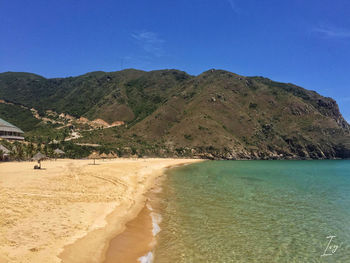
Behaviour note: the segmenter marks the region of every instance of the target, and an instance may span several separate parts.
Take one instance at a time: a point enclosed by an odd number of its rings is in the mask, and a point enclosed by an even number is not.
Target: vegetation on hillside
[[[30,110],[26,109],[23,108],[17,105],[13,105],[5,104],[0,103],[0,118],[1,118],[21,128],[24,132],[30,131],[35,129],[40,121],[37,119],[33,117],[33,115]]]
[[[102,151],[114,151],[122,155],[157,156],[196,156],[202,158],[242,159],[321,158],[343,158],[350,157],[350,126],[343,118],[334,100],[294,85],[277,82],[261,77],[245,77],[221,70],[210,70],[197,76],[191,76],[179,70],[163,70],[147,72],[129,69],[117,72],[94,72],[76,77],[57,79],[47,79],[30,73],[0,73],[0,99],[38,109],[40,114],[45,114],[45,110],[53,110],[59,113],[67,113],[76,117],[84,116],[90,119],[100,118],[110,123],[117,121],[125,121],[126,125],[112,128],[87,130],[75,126],[83,136],[71,143],[90,144],[99,144]],[[58,129],[52,124],[34,123],[28,124],[28,138],[32,141],[55,139],[61,140],[68,131]]]

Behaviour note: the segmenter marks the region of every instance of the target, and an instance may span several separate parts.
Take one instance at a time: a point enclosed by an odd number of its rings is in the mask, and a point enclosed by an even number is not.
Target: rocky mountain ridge
[[[126,125],[88,132],[78,139],[76,143],[95,143],[113,149],[118,148],[121,154],[137,154],[141,156],[182,156],[216,159],[326,159],[350,157],[350,127],[341,114],[337,104],[333,99],[324,97],[313,91],[307,90],[292,84],[276,82],[262,77],[246,77],[222,70],[209,70],[197,76],[192,76],[177,70],[143,71],[131,69],[115,72],[93,72],[76,77],[49,79],[29,73],[0,73],[0,99],[37,109],[40,115],[49,110],[70,115],[77,119],[84,118],[91,120],[100,119],[109,123],[121,120]]]

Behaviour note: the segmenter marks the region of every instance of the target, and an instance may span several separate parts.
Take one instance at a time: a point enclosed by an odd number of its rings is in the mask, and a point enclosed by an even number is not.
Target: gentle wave
[[[152,252],[148,252],[145,256],[143,256],[138,259],[140,261],[138,262],[145,263],[152,263],[153,261],[153,254]]]
[[[161,193],[163,189],[161,189],[163,188],[159,186],[155,188],[151,191],[154,193]]]
[[[153,209],[152,206],[148,203],[147,202],[146,207],[152,212],[150,213],[152,220],[152,230],[153,236],[156,236],[161,230],[161,229],[159,225],[160,224],[162,220],[162,216],[160,214],[153,212],[152,213]]]
[[[151,213],[153,229],[152,230],[153,236],[156,236],[161,230],[160,226],[158,225],[161,223],[162,219],[161,215],[153,212]]]
[[[148,210],[153,211],[153,209],[149,203],[147,203],[146,206],[148,209]]]
[[[151,211],[153,211],[153,210],[152,206],[148,203],[147,202],[146,206],[151,213],[150,213],[152,220],[152,232],[153,236],[156,236],[161,230],[161,229],[159,225],[161,223],[162,219],[161,215]],[[140,263],[152,263],[153,261],[153,254],[152,252],[148,252],[147,254],[143,256],[138,259]]]

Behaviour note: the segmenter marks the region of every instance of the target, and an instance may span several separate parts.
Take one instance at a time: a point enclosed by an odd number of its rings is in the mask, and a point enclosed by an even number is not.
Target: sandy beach
[[[109,243],[114,238],[125,230],[126,224],[136,218],[145,206],[146,198],[145,194],[151,189],[155,181],[168,167],[196,162],[200,160],[180,159],[118,159],[109,161],[98,160],[97,165],[91,165],[92,160],[68,160],[44,161],[42,165],[43,170],[33,170],[33,162],[13,162],[0,164],[0,263],[15,262],[61,262],[65,263],[78,262],[104,262]]]

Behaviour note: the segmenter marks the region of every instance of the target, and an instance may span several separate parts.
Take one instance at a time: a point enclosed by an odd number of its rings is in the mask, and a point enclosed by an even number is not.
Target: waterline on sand
[[[158,225],[161,223],[162,219],[161,215],[153,212],[151,214],[152,221],[152,225],[153,227],[152,232],[153,236],[156,236],[161,230],[160,226]]]
[[[153,261],[153,254],[152,252],[148,252],[145,256],[143,256],[138,259],[140,261],[138,262],[145,263],[152,263]]]
[[[161,229],[159,225],[160,224],[162,220],[162,216],[158,213],[154,212],[154,210],[149,201],[148,203],[147,201],[146,206],[150,213],[150,216],[152,220],[152,231],[153,239],[150,245],[152,248],[153,249],[155,247],[156,243],[156,238],[155,238],[160,231],[161,231]],[[139,262],[144,263],[152,263],[153,261],[154,256],[152,251],[149,251],[147,254],[139,258],[138,259]],[[160,186],[159,188],[154,189],[152,192],[155,193],[159,193]]]

